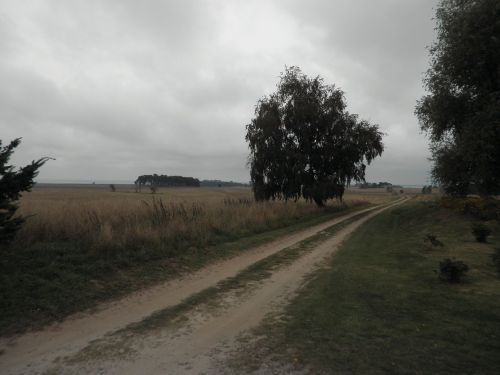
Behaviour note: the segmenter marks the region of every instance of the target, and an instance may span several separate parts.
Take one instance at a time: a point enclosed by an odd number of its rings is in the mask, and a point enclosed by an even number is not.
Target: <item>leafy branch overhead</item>
[[[15,149],[20,143],[22,139],[18,138],[9,143],[9,145],[2,147],[2,142],[0,139],[0,245],[5,244],[11,241],[26,219],[20,216],[15,216],[18,206],[17,202],[21,196],[22,191],[30,191],[35,184],[34,179],[37,175],[40,167],[52,158],[45,157],[32,162],[16,171],[13,166],[8,163]]]
[[[364,181],[366,165],[383,152],[382,134],[377,126],[370,123],[347,111],[343,92],[332,85],[325,85],[321,77],[309,78],[296,67],[289,67],[281,75],[276,92],[259,100],[255,110],[255,116],[247,127],[246,139],[249,144],[250,152],[249,161],[254,194],[257,200],[282,199],[296,199],[303,197],[322,206],[328,198],[342,198],[345,186],[354,181]]]

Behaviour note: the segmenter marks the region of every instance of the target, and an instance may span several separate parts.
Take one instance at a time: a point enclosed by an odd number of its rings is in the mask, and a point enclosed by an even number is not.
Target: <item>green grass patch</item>
[[[62,319],[72,313],[90,308],[101,302],[116,298],[144,287],[179,276],[184,273],[194,271],[215,260],[231,256],[279,237],[369,206],[367,203],[340,210],[330,209],[317,216],[271,223],[267,229],[261,228],[258,233],[234,233],[229,237],[225,235],[218,236],[210,245],[202,247],[187,243],[174,251],[167,242],[157,249],[120,249],[120,251],[100,252],[93,251],[84,244],[73,242],[41,242],[28,246],[3,249],[0,259],[0,336],[23,332],[28,329],[35,329],[54,321]]]
[[[351,374],[500,374],[500,278],[491,259],[500,240],[498,223],[489,223],[493,231],[489,244],[476,243],[471,231],[472,219],[443,208],[433,202],[412,202],[377,215],[356,231],[334,257],[329,267],[317,273],[286,309],[282,315],[271,317],[257,330],[251,344],[244,345],[240,353],[236,353],[230,365],[257,371],[263,363],[279,371],[298,369],[312,373]],[[439,262],[445,258],[455,258],[463,261],[471,268],[463,283],[452,284],[441,281],[438,274]],[[440,240],[444,246],[431,246],[426,239],[430,233]]]

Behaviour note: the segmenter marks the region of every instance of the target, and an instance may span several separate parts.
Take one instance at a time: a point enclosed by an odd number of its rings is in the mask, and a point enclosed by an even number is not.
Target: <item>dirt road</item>
[[[265,245],[246,251],[238,256],[210,266],[182,279],[174,280],[101,307],[97,312],[77,315],[44,330],[9,339],[0,340],[0,373],[5,374],[74,373],[158,374],[203,373],[222,373],[224,356],[240,333],[258,324],[265,315],[282,307],[303,282],[305,277],[335,252],[341,242],[347,238],[357,227],[376,214],[403,201],[403,199],[383,208],[363,210],[368,214],[349,224],[290,264],[279,267],[261,281],[219,293],[199,304],[195,304],[184,313],[172,316],[167,320],[148,318],[153,313],[167,309],[168,314],[188,296],[204,291],[225,279],[232,277],[253,264],[321,232],[330,227],[359,215],[361,210],[273,241]]]

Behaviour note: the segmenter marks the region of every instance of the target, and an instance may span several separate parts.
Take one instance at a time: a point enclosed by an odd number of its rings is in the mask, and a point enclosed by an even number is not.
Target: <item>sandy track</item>
[[[233,258],[209,266],[185,278],[174,280],[139,293],[135,293],[119,301],[104,305],[96,312],[89,314],[79,314],[39,332],[28,333],[22,336],[0,341],[0,347],[5,351],[0,357],[0,372],[7,374],[32,373],[42,373],[51,368],[57,358],[70,357],[95,340],[109,333],[141,320],[158,310],[178,304],[185,298],[236,274],[253,263],[315,234],[335,224],[371,209],[351,213],[338,218],[292,234],[247,251]],[[226,342],[228,346],[238,333],[255,325],[276,305],[281,305],[301,283],[303,276],[311,271],[319,261],[332,254],[338,246],[349,234],[370,217],[387,208],[377,210],[349,225],[333,237],[289,266],[275,272],[252,296],[234,303],[221,314],[201,316],[190,314],[188,324],[174,332],[158,332],[152,337],[141,338],[134,350],[138,353],[132,361],[121,359],[104,363],[92,362],[64,368],[63,372],[136,374],[177,373],[202,373],[210,368],[215,350]]]

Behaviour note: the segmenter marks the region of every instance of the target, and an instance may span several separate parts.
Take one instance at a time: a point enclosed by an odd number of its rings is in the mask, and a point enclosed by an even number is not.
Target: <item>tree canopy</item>
[[[257,200],[282,199],[296,199],[303,197],[308,200],[312,200],[321,206],[328,199],[335,197],[341,199],[346,185],[353,181],[364,181],[366,165],[383,152],[382,134],[376,126],[346,111],[346,105],[343,92],[332,85],[325,85],[321,77],[309,78],[296,67],[289,67],[281,74],[276,92],[259,100],[255,110],[255,116],[247,126],[246,139],[250,147],[249,163],[254,195]]]
[[[191,177],[175,176],[153,174],[151,175],[143,175],[139,176],[135,181],[136,186],[140,189],[142,185],[149,185],[152,187],[168,187],[185,186],[189,186],[200,187],[200,181],[196,178]]]
[[[11,241],[26,219],[20,216],[15,216],[18,206],[17,201],[21,196],[21,192],[30,190],[34,185],[34,178],[37,176],[39,168],[50,158],[42,158],[27,165],[16,171],[13,166],[8,164],[14,150],[20,143],[20,138],[10,141],[9,145],[2,147],[2,142],[0,139],[0,245],[5,245]]]
[[[500,100],[500,2],[496,0],[441,0],[436,12],[437,29],[437,40],[430,49],[431,60],[424,84],[429,93],[417,102],[416,112],[422,128],[429,135],[434,165],[432,171],[432,175],[435,181],[441,184],[446,193],[454,195],[466,195],[472,188],[484,195],[500,193]]]

